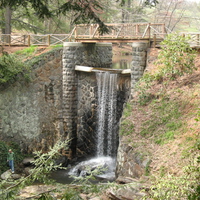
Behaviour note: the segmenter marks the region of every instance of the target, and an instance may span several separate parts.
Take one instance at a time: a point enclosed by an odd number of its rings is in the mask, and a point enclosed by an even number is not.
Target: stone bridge
[[[36,150],[40,150],[47,151],[49,147],[53,145],[59,139],[71,139],[69,151],[65,152],[70,159],[76,156],[87,156],[93,154],[95,150],[94,147],[95,140],[96,114],[97,101],[96,90],[97,85],[94,70],[86,70],[89,69],[104,68],[109,69],[112,65],[112,43],[91,43],[67,42],[62,49],[52,51],[43,55],[38,61],[33,64],[32,68],[31,81],[26,83],[23,79],[16,82],[10,83],[0,87],[0,139],[10,142],[12,141],[19,144],[25,153],[30,153]],[[134,92],[134,85],[142,75],[146,66],[146,62],[148,43],[143,42],[133,43],[133,60],[131,64],[131,69],[119,71],[117,99],[118,104],[118,122],[122,115],[124,105]]]

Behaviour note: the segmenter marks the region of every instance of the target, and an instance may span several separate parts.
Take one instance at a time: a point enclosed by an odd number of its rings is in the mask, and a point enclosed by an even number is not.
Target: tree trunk
[[[3,34],[11,34],[11,21],[12,11],[10,7],[8,5],[5,9],[5,33]]]

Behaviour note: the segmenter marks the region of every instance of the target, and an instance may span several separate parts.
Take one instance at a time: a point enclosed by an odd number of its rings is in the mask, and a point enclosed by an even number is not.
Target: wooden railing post
[[[11,34],[9,34],[8,37],[9,46],[11,46]]]
[[[198,47],[200,43],[199,38],[200,40],[200,35],[198,33],[197,35],[197,45]]]
[[[153,48],[157,47],[156,46],[156,34],[154,34],[153,39]]]
[[[48,34],[48,46],[52,45],[51,44],[50,41],[51,43],[50,38],[50,34]]]
[[[75,26],[75,32],[74,30],[75,39],[76,39],[78,35],[77,32],[77,26]]]
[[[139,33],[139,26],[140,25],[136,24],[136,37]]]
[[[28,46],[32,45],[30,43],[30,35],[28,35]]]
[[[166,33],[165,28],[165,24],[162,24],[162,34]]]
[[[148,31],[149,37],[149,41],[151,37],[151,28],[150,30],[151,24],[149,22],[148,27]]]

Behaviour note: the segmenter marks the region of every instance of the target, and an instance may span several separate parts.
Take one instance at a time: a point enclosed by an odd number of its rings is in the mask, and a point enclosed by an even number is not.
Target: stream
[[[96,176],[98,182],[99,181],[113,181],[115,178],[115,174],[116,160],[112,157],[109,155],[112,154],[108,152],[104,152],[98,153],[103,150],[100,150],[105,148],[101,147],[97,147],[97,157],[93,158],[92,159],[83,161],[74,166],[73,166],[67,170],[59,170],[52,172],[51,177],[54,180],[59,183],[65,184],[69,184],[73,182],[76,176],[77,177],[81,176],[83,177],[91,174],[93,170],[97,169],[97,168],[101,170],[101,169],[106,170],[100,175]],[[122,56],[118,55],[113,55],[113,63],[112,68],[115,69],[129,69],[131,64],[132,59],[132,55],[126,55]],[[102,135],[101,137],[100,135],[100,141],[101,139]],[[100,130],[97,132],[101,132]],[[99,144],[101,143],[99,140]],[[109,132],[111,132],[110,129]],[[110,90],[109,93],[110,95]]]

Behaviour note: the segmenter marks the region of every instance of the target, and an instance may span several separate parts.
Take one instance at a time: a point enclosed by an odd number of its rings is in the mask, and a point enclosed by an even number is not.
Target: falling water
[[[118,136],[116,127],[117,127],[116,117],[117,97],[117,75],[110,72],[97,71],[96,73],[98,92],[98,107],[97,114],[98,112],[97,131],[97,143],[96,141],[97,149],[97,156],[89,160],[81,162],[69,171],[69,175],[80,176],[85,176],[89,173],[96,168],[103,169],[106,171],[101,176],[101,178],[105,178],[112,181],[115,177],[116,160],[116,156]]]
[[[115,156],[117,147],[116,148],[117,143],[116,122],[116,115],[117,93],[117,74],[115,74],[108,72],[96,72],[98,91],[98,116],[97,137],[97,156]]]

